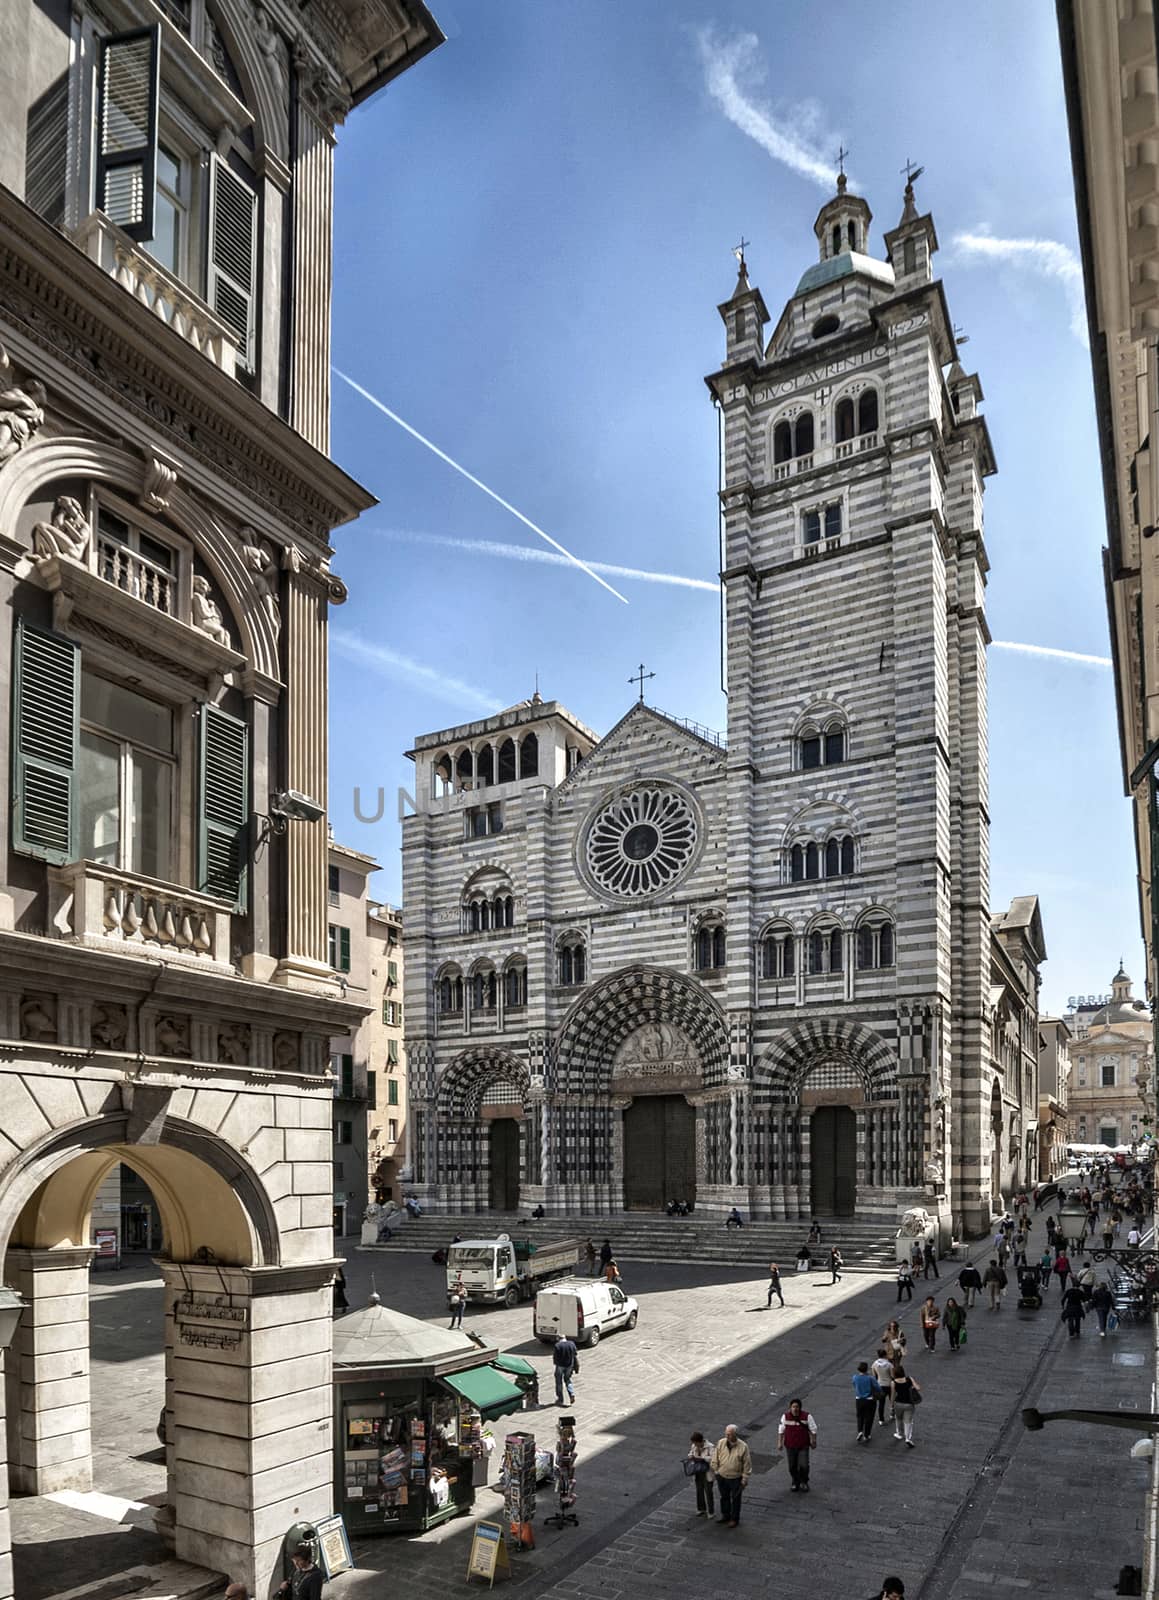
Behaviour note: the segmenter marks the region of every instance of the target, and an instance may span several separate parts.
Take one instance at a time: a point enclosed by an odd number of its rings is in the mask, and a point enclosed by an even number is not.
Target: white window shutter
[[[211,165],[208,290],[208,301],[215,314],[237,337],[239,344],[237,365],[249,373],[255,366],[257,277],[257,194],[215,153]]]

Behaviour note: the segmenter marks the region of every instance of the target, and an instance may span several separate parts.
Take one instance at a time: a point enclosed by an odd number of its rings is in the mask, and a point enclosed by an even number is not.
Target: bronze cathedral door
[[[649,1095],[636,1098],[623,1114],[623,1133],[624,1204],[626,1209],[659,1210],[671,1199],[694,1203],[696,1182],[695,1139],[695,1110],[682,1095]]]
[[[811,1214],[818,1216],[852,1216],[855,1210],[856,1194],[856,1114],[848,1107],[830,1106],[817,1108],[812,1112],[810,1128],[811,1192]]]
[[[506,1117],[491,1120],[489,1130],[489,1205],[492,1210],[514,1212],[519,1206],[520,1170],[520,1127],[518,1119]]]

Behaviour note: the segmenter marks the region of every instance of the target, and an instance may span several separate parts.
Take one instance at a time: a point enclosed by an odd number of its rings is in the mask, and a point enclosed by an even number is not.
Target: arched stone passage
[[[295,1510],[310,1518],[330,1509],[332,1476],[330,1367],[333,1259],[303,1259],[297,1245],[305,1214],[294,1184],[307,1185],[319,1163],[289,1162],[270,1096],[255,1095],[247,1112],[238,1108],[239,1095],[217,1091],[213,1121],[246,1128],[249,1150],[262,1152],[269,1185],[243,1152],[220,1133],[180,1117],[162,1117],[171,1091],[136,1084],[124,1092],[125,1109],[60,1125],[27,1142],[0,1171],[0,1269],[27,1304],[6,1360],[13,1407],[7,1419],[8,1473],[13,1488],[33,1495],[93,1487],[88,1364],[90,1213],[101,1179],[120,1161],[130,1165],[148,1182],[162,1212],[166,1245],[156,1264],[164,1280],[165,1384],[155,1398],[165,1409],[168,1504],[159,1510],[159,1526],[169,1525],[178,1559],[237,1575],[253,1593],[264,1592],[276,1557],[267,1528],[288,1526]],[[9,1110],[27,1105],[12,1073],[5,1078]],[[306,1097],[297,1097],[285,1115],[304,1130]],[[209,1458],[200,1447],[209,1430],[218,1444]],[[197,1105],[197,1091],[183,1090],[187,1112]],[[309,1444],[303,1447],[301,1422],[311,1423]],[[320,1149],[329,1145],[328,1129],[318,1135]],[[287,1360],[287,1339],[292,1336],[294,1361]],[[109,1088],[105,1104],[123,1098]]]
[[[528,1171],[538,1166],[538,1120],[526,1115],[530,1086],[528,1065],[503,1049],[473,1048],[454,1058],[443,1072],[436,1091],[436,1193],[452,1211],[516,1210],[520,1203],[520,1188]]]
[[[625,1040],[646,1025],[672,1025],[688,1038],[698,1055],[702,1087],[716,1088],[726,1083],[729,1057],[727,1021],[718,1004],[702,986],[670,969],[634,965],[617,971],[585,992],[573,1007],[561,1026],[556,1053],[556,1091],[568,1095],[590,1095],[608,1091],[612,1063]]]
[[[853,1020],[818,1018],[799,1023],[775,1039],[758,1062],[755,1070],[749,1156],[756,1203],[775,1217],[801,1218],[820,1213],[895,1216],[906,1191],[920,1190],[924,1119],[924,1079],[901,1080],[897,1053],[875,1030]],[[857,1121],[854,1139],[848,1113]]]

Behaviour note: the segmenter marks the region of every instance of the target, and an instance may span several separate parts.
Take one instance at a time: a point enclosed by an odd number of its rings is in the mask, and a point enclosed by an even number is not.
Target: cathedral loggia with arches
[[[1034,897],[991,919],[988,872],[984,484],[996,469],[977,378],[962,368],[941,282],[932,273],[937,234],[909,184],[883,260],[869,254],[870,208],[842,179],[814,223],[818,251],[774,325],[742,259],[733,295],[722,305],[725,362],[706,382],[722,414],[728,730],[719,736],[638,702],[602,739],[557,702],[534,697],[502,713],[417,738],[415,810],[403,823],[412,1184],[446,1211],[508,1211],[542,1202],[550,1213],[601,1215],[683,1199],[711,1216],[736,1205],[757,1217],[860,1216],[892,1221],[902,1208],[923,1203],[949,1227],[983,1228],[1013,1186],[1036,1177],[1038,967],[1046,951]]]

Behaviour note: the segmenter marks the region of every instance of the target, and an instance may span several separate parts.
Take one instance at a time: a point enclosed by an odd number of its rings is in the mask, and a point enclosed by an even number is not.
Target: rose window
[[[697,840],[696,820],[690,804],[679,792],[667,788],[641,787],[608,803],[597,815],[588,830],[584,850],[586,868],[598,888],[619,898],[631,898],[655,894],[675,882],[691,864]]]

